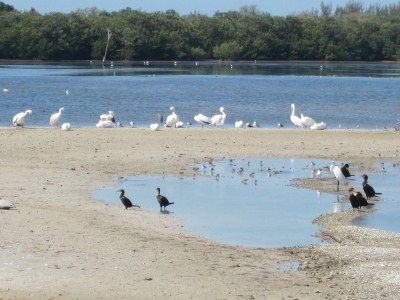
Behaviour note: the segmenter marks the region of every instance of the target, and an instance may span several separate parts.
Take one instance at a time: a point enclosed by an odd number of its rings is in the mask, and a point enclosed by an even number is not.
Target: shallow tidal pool
[[[322,169],[321,177],[333,177],[328,168],[331,161],[303,159],[250,159],[226,159],[195,165],[193,177],[186,178],[154,176],[140,176],[119,178],[116,186],[103,189],[93,193],[95,198],[108,202],[120,204],[118,189],[125,188],[126,196],[143,209],[159,212],[159,206],[155,196],[157,187],[161,187],[161,194],[167,197],[174,204],[168,207],[169,217],[179,218],[186,229],[198,233],[206,238],[222,243],[254,247],[279,247],[308,245],[322,242],[316,235],[321,229],[311,222],[321,214],[352,208],[348,202],[339,202],[336,195],[290,186],[291,180],[297,178],[309,178],[315,176],[315,170]],[[396,221],[400,211],[400,202],[396,197],[398,189],[396,185],[400,176],[400,168],[387,162],[385,171],[369,174],[369,181],[376,191],[382,192],[381,201],[376,202],[375,211],[355,221],[356,225],[396,231],[400,231],[400,222]],[[356,174],[350,185],[361,187],[361,174]],[[126,211],[133,214],[135,211]]]

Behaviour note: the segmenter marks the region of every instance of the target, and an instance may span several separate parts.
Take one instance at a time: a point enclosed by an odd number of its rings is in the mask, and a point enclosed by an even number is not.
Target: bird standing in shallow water
[[[349,178],[350,177],[355,175],[351,175],[348,169],[349,168],[349,164],[346,163],[342,168],[341,166],[341,171],[345,178]]]
[[[159,187],[155,190],[157,190],[157,194],[156,197],[159,203],[160,207],[160,211],[162,211],[162,208],[163,206],[165,211],[165,207],[170,205],[175,203],[173,202],[169,202],[169,201],[166,197],[161,195],[160,193],[160,189]]]
[[[341,170],[337,165],[333,164],[330,167],[330,171],[333,172],[337,180],[337,191],[339,191],[339,186],[341,180],[343,182],[346,178],[343,174]]]
[[[122,203],[125,207],[125,209],[129,208],[130,207],[136,207],[140,208],[140,206],[138,205],[131,204],[133,203],[124,195],[125,193],[126,192],[122,189],[119,189],[121,190],[116,191],[121,193],[119,197]]]
[[[374,197],[377,195],[379,195],[382,193],[375,192],[374,188],[368,184],[368,176],[365,174],[361,176],[364,178],[363,184],[362,182],[364,192],[365,192],[367,199]]]

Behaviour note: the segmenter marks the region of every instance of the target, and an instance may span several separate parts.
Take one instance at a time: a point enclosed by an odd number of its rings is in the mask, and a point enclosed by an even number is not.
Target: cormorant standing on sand
[[[368,184],[368,176],[365,174],[361,176],[364,178],[363,184],[362,182],[364,192],[365,192],[367,199],[371,198],[372,197],[376,197],[374,196],[379,195],[382,193],[375,192],[374,188]]]
[[[157,194],[156,197],[159,203],[160,207],[160,211],[162,211],[162,208],[163,206],[165,211],[165,207],[169,205],[174,204],[174,202],[169,202],[169,201],[166,197],[161,195],[160,193],[160,189],[159,187],[155,190],[157,190]]]
[[[126,192],[122,189],[119,189],[121,190],[116,191],[121,193],[119,197],[122,203],[125,207],[125,209],[129,208],[130,207],[136,207],[140,208],[140,206],[138,205],[131,204],[133,203],[124,195],[125,193]]]
[[[360,192],[354,191],[354,189],[352,187],[350,190],[351,194],[349,196],[349,200],[353,209],[359,209],[363,206],[375,205],[372,203],[368,203],[367,201]]]

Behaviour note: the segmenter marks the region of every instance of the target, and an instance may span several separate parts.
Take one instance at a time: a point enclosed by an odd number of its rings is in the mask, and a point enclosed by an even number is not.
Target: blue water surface
[[[120,205],[124,209],[119,199],[117,190],[121,188],[126,189],[126,194],[133,202],[150,211],[159,212],[159,206],[156,200],[156,187],[161,187],[161,193],[175,203],[168,207],[169,217],[178,218],[186,229],[198,233],[207,238],[222,243],[255,247],[278,247],[316,244],[322,241],[316,236],[321,229],[311,222],[321,214],[352,209],[346,198],[342,199],[335,195],[291,186],[291,180],[298,178],[310,178],[314,176],[313,170],[322,169],[322,178],[334,176],[328,169],[329,161],[302,159],[249,159],[226,159],[198,165],[194,177],[188,178],[139,176],[120,179],[116,186],[94,192],[95,198]],[[354,225],[400,232],[400,222],[398,218],[400,211],[400,202],[397,196],[398,191],[396,184],[400,178],[400,167],[386,162],[385,172],[381,171],[369,174],[369,180],[375,190],[383,193],[379,201],[375,202],[374,210],[354,221]],[[362,174],[358,174],[345,185],[355,187],[362,191]],[[337,188],[333,180],[332,181],[332,192]]]
[[[17,113],[32,108],[33,114],[26,122],[26,126],[49,126],[49,117],[61,107],[66,108],[61,122],[69,122],[74,127],[95,126],[100,114],[113,110],[118,121],[126,125],[132,121],[139,127],[147,127],[158,120],[157,113],[162,113],[166,117],[169,113],[169,107],[174,106],[182,121],[194,123],[193,116],[200,113],[210,116],[218,113],[219,106],[224,106],[227,116],[225,127],[233,127],[234,121],[256,122],[262,126],[275,128],[278,122],[292,128],[290,120],[290,104],[295,103],[297,107],[296,115],[304,114],[312,117],[318,122],[323,121],[331,128],[346,128],[379,129],[396,126],[400,113],[398,98],[400,90],[400,64],[308,63],[265,63],[259,62],[237,63],[219,63],[199,62],[196,67],[195,62],[178,62],[176,66],[171,62],[144,64],[140,62],[128,64],[116,63],[111,67],[88,61],[72,63],[0,63],[0,126],[11,126],[12,117]]]

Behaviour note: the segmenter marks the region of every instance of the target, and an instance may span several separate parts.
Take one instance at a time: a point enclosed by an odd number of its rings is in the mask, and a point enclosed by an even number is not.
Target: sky
[[[5,3],[11,5],[16,9],[20,11],[26,11],[33,8],[41,14],[45,14],[51,12],[57,12],[68,13],[75,10],[80,9],[96,7],[101,10],[105,10],[109,12],[116,11],[129,7],[147,12],[162,11],[173,9],[182,15],[186,15],[195,12],[212,16],[216,11],[225,12],[233,10],[238,11],[242,6],[249,5],[255,5],[259,11],[269,13],[273,16],[285,16],[302,12],[313,9],[319,9],[322,0],[307,0],[303,1],[299,0],[96,0],[19,0],[0,0]],[[370,5],[378,3],[382,5],[398,3],[398,0],[356,0],[363,3],[365,8]],[[331,3],[334,9],[338,6],[343,6],[351,0],[323,0],[325,4]]]

